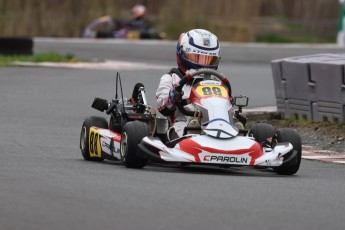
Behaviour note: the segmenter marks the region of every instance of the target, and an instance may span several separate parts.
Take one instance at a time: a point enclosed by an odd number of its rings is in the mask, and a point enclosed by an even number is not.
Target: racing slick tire
[[[0,55],[32,55],[33,53],[33,49],[34,43],[32,38],[30,37],[0,37]]]
[[[144,137],[149,135],[149,130],[147,124],[143,122],[139,121],[130,121],[132,122],[127,122],[123,128],[123,131],[121,137],[120,150],[121,160],[124,165],[129,168],[142,168],[146,165],[147,161],[147,159],[139,158],[137,156],[137,151],[138,145]]]
[[[273,137],[276,132],[272,125],[264,123],[257,123],[252,126],[248,133],[248,136],[253,136],[257,142],[262,143],[264,143],[268,138]]]
[[[91,127],[94,126],[101,128],[107,129],[108,127],[108,123],[105,118],[101,117],[91,116],[85,119],[82,126],[80,137],[80,147],[83,158],[88,161],[100,161],[104,160],[103,158],[99,158],[93,157],[90,156],[89,141],[89,132]]]
[[[288,142],[292,144],[293,148],[291,151],[284,156],[284,160],[282,165],[278,167],[273,168],[273,169],[277,174],[282,175],[292,175],[296,173],[299,169],[301,161],[302,151],[302,141],[300,135],[294,129],[288,128],[281,128],[283,129],[278,129],[272,140],[272,148],[274,147],[276,143],[284,142]]]

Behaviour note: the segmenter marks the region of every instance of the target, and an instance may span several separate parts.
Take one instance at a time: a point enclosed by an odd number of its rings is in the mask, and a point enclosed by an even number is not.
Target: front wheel
[[[90,156],[89,141],[90,128],[93,126],[100,128],[104,128],[106,129],[108,128],[108,124],[105,118],[101,117],[100,117],[93,116],[86,118],[83,123],[80,135],[80,147],[83,158],[88,161],[101,161],[104,159],[100,158],[92,157]]]
[[[127,122],[123,128],[123,133],[122,131],[120,150],[121,156],[121,160],[124,165],[129,168],[142,168],[146,165],[147,161],[146,159],[138,158],[137,155],[137,151],[138,145],[144,137],[149,135],[149,131],[148,127],[145,122],[137,121],[130,121],[132,122]]]
[[[278,129],[276,134],[273,136],[272,143],[272,149],[278,143],[284,142],[288,142],[292,144],[293,148],[291,151],[284,156],[283,164],[281,166],[273,168],[273,169],[277,174],[284,175],[292,175],[296,173],[299,169],[301,161],[302,151],[302,141],[300,135],[294,129],[288,128],[281,128],[283,129]]]

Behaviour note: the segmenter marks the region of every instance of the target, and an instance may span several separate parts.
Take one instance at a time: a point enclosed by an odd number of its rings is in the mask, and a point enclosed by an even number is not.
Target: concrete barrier
[[[306,56],[292,57],[271,61],[271,65],[278,111],[286,118],[291,118],[304,119],[312,121],[325,121],[323,120],[345,122],[345,54],[317,54]]]

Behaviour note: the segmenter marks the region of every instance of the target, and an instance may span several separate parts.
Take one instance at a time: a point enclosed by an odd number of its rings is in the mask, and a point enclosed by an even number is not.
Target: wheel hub
[[[122,159],[125,160],[126,156],[127,140],[127,134],[124,132],[121,137],[121,140],[120,151]]]

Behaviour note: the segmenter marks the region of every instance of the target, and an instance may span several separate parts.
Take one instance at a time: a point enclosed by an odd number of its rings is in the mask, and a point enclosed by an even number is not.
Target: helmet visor
[[[217,56],[205,55],[201,54],[189,53],[185,53],[184,51],[184,57],[193,63],[201,65],[213,65],[218,64],[219,60],[219,57]]]

